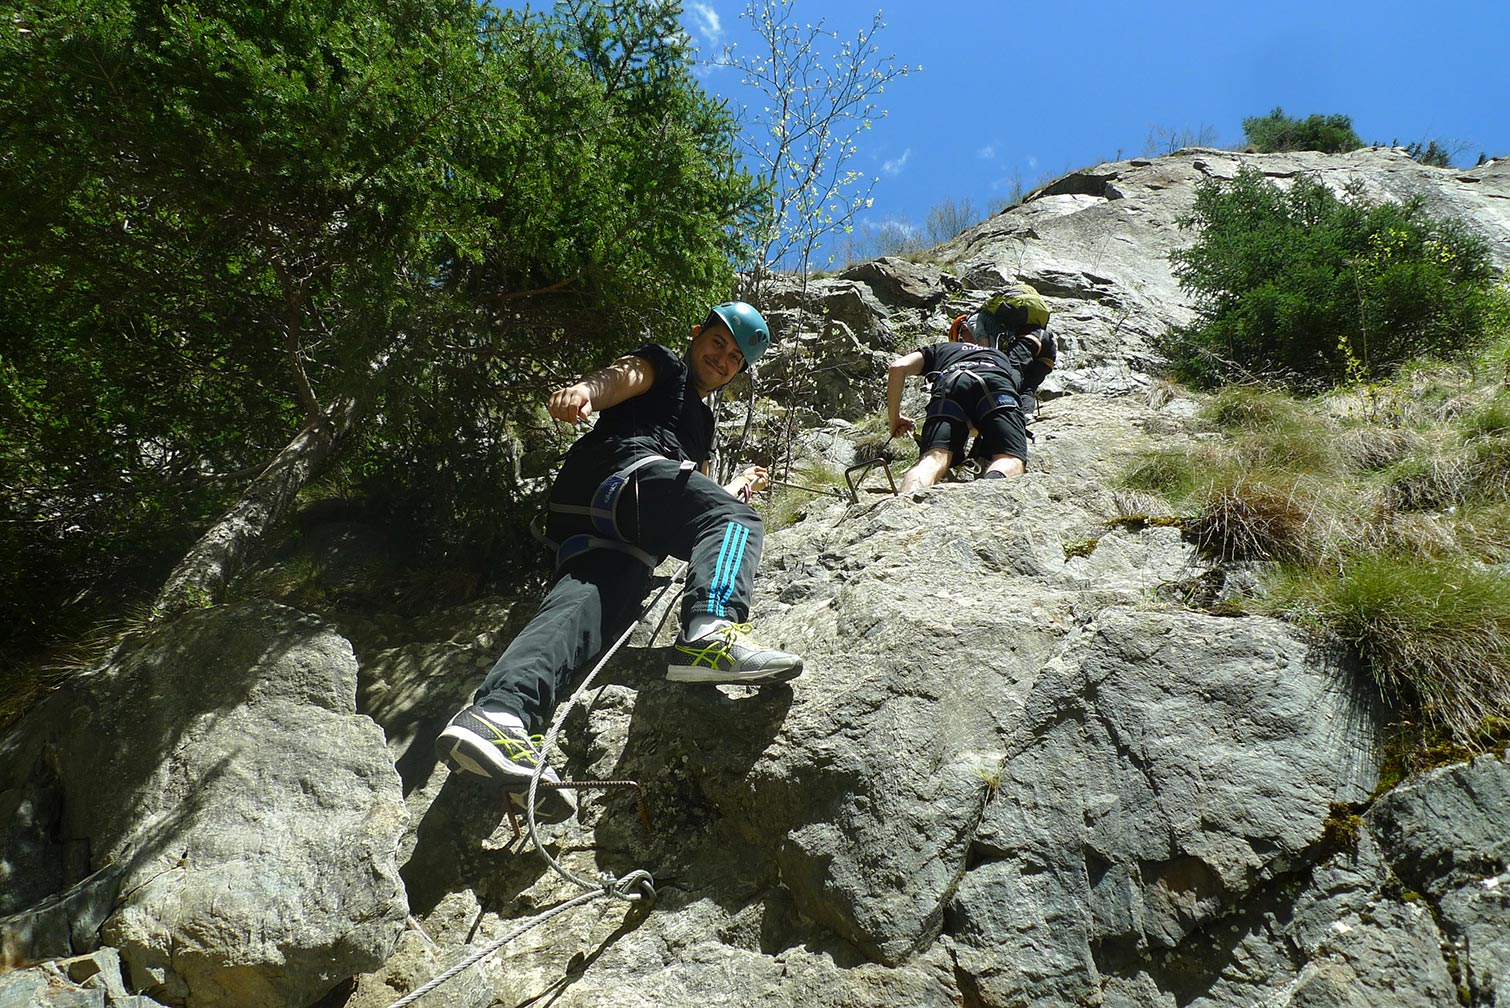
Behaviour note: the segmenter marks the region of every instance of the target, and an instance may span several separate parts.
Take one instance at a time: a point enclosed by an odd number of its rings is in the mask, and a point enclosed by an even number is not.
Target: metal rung
[[[635,793],[637,809],[643,832],[648,835],[651,829],[651,823],[648,808],[643,789],[636,780],[619,780],[573,781],[548,782],[541,779],[538,785],[538,789],[559,790],[565,789],[582,790],[633,789]],[[513,800],[506,793],[505,798],[505,808],[516,839],[522,838],[523,834]]]
[[[848,467],[845,471],[845,478],[849,491],[851,503],[857,505],[859,501],[858,494],[859,487],[870,470],[879,465],[884,469],[893,495],[897,494],[897,486],[890,467],[890,460],[882,457],[877,458]],[[857,473],[858,477],[853,476]]]

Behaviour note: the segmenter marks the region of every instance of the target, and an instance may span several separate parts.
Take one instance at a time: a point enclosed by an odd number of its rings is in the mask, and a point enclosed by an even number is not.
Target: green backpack
[[[953,320],[949,336],[951,341],[959,340],[962,335],[974,342],[1004,350],[1016,335],[1046,326],[1050,316],[1049,309],[1037,291],[1029,284],[1018,280],[992,296],[975,312],[962,315]]]
[[[1047,325],[1050,315],[1049,309],[1037,291],[1029,284],[1020,281],[1011,284],[987,300],[980,311],[994,320],[1004,329],[1019,333]]]

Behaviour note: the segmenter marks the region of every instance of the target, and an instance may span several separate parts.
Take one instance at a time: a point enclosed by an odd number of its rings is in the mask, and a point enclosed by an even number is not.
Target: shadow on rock
[[[741,828],[727,821],[741,792],[749,788],[752,769],[779,733],[796,696],[790,683],[753,687],[678,684],[658,681],[670,657],[670,648],[642,650],[634,664],[642,674],[625,744],[611,776],[638,781],[644,794],[650,826],[648,835],[642,828],[633,792],[605,791],[584,800],[600,808],[594,827],[602,867],[620,875],[641,866],[651,871],[660,886],[692,891],[712,890],[713,897],[739,905],[776,879],[765,857],[736,842]]]
[[[504,905],[532,884],[547,869],[543,861],[535,855],[526,836],[515,837],[506,817],[506,793],[492,783],[464,774],[450,774],[415,829],[415,847],[401,871],[412,912],[423,917],[432,911],[447,894],[471,888],[483,905]],[[552,835],[547,827],[541,835]]]

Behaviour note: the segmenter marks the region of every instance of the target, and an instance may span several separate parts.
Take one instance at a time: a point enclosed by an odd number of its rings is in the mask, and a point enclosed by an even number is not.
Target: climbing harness
[[[1015,387],[1016,382],[1012,373],[990,362],[963,361],[935,374],[929,386],[930,399],[925,412],[925,418],[941,417],[961,422],[968,422],[978,428],[982,422],[998,413],[1020,407],[1019,397],[1013,392],[991,390],[982,373],[1000,374]],[[954,397],[959,386],[966,382],[974,382],[978,387],[978,395],[969,415]]]
[[[590,549],[609,549],[631,555],[653,570],[664,560],[632,544],[618,527],[617,506],[625,488],[637,485],[633,477],[640,468],[656,460],[673,461],[662,455],[649,452],[604,479],[594,491],[589,504],[581,505],[553,502],[547,506],[550,512],[588,517],[598,534],[584,533],[572,536],[558,543],[548,537],[539,518],[530,526],[535,537],[554,550],[558,568],[569,559]],[[691,460],[683,460],[679,463],[678,485],[683,487],[697,466]]]
[[[539,787],[631,787],[636,791],[642,827],[649,830],[648,812],[639,783],[631,781],[562,782],[556,785],[544,784],[541,778],[566,716],[588,689],[601,671],[675,583],[684,580],[689,565],[684,563],[675,575],[666,581],[602,656],[565,703],[560,705],[539,748],[539,755],[526,793],[525,816],[530,841],[551,869],[562,878],[585,891],[544,913],[504,936],[470,953],[466,957],[392,1004],[388,1008],[404,1008],[497,951],[527,931],[568,910],[605,898],[646,905],[652,904],[656,898],[653,876],[646,869],[635,869],[620,877],[606,871],[591,877],[571,871],[549,853],[538,836],[535,803]],[[512,806],[512,798],[506,796],[506,808],[517,835],[518,829]]]

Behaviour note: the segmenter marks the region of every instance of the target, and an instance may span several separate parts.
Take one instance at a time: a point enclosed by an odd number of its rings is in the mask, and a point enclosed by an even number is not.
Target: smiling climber
[[[453,717],[436,739],[437,756],[452,769],[497,781],[516,794],[526,788],[540,758],[539,737],[577,672],[634,621],[655,569],[668,555],[689,561],[679,629],[666,678],[676,682],[762,685],[790,680],[802,672],[801,657],[754,643],[747,617],[763,539],[762,521],[742,498],[768,485],[766,469],[752,465],[725,487],[707,476],[716,427],[706,399],[756,361],[771,345],[770,327],[754,306],[738,301],[716,305],[692,331],[690,344],[682,356],[656,343],[640,347],[549,396],[548,411],[555,420],[574,424],[597,415],[597,423],[568,451],[549,498],[545,537],[556,549],[556,577],[536,616],[509,645],[475,692],[472,702]],[[569,818],[576,806],[569,789],[539,789],[537,815],[547,821]],[[541,780],[559,785],[560,777],[547,767]]]

